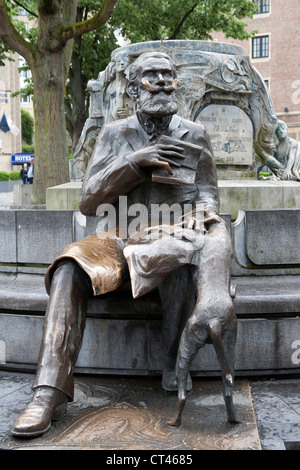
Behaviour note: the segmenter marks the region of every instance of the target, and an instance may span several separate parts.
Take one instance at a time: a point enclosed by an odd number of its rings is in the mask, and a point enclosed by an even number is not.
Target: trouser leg
[[[90,280],[86,273],[79,267],[77,263],[71,260],[63,260],[58,266],[54,273],[51,284],[50,295],[45,318],[37,372],[33,388],[41,386],[50,386],[60,390],[66,394],[72,401],[74,392],[73,372],[80,351],[85,325],[86,310],[89,297],[92,296],[92,289]]]

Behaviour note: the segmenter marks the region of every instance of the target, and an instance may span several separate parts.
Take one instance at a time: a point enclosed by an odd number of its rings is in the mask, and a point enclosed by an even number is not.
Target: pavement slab
[[[182,424],[179,428],[170,427],[166,422],[176,414],[177,404],[177,393],[162,391],[160,378],[103,377],[95,376],[75,376],[75,400],[68,405],[67,415],[60,421],[53,423],[49,432],[42,436],[32,439],[22,439],[11,436],[11,429],[15,420],[28,403],[32,394],[31,386],[35,375],[0,372],[0,448],[8,450],[117,450],[125,451],[134,450],[180,450],[184,451],[197,450],[260,450],[261,448],[251,395],[249,380],[236,379],[234,398],[237,414],[241,422],[237,425],[228,424],[222,393],[222,381],[217,379],[193,379],[193,390],[188,393],[186,405],[182,417]]]
[[[9,192],[7,193],[0,193],[0,207],[5,208],[6,205],[7,206],[12,206],[13,204],[13,192]],[[4,207],[2,207],[3,205]]]
[[[251,389],[262,448],[264,450],[300,450],[300,379],[283,379],[281,380],[268,380],[253,382],[251,385]]]

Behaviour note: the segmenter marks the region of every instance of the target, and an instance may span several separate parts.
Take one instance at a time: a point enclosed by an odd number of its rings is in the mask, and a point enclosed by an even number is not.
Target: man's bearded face
[[[175,91],[178,85],[178,80],[174,78],[174,74],[169,61],[163,58],[146,59],[141,70],[140,75],[141,84],[139,91],[139,101],[141,111],[151,116],[162,117],[172,115],[176,113],[178,109],[175,95]]]

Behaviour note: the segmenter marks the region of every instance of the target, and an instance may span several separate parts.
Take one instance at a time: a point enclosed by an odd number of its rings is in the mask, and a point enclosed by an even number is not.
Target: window
[[[269,36],[260,36],[252,39],[252,58],[264,58],[269,57]]]
[[[29,71],[27,70],[21,69],[20,72],[20,76],[23,78],[28,78],[29,74]]]
[[[261,14],[265,13],[269,13],[270,9],[270,0],[253,0],[255,4],[257,4],[259,9],[259,13]]]
[[[31,100],[30,96],[21,96],[21,103],[31,103]]]

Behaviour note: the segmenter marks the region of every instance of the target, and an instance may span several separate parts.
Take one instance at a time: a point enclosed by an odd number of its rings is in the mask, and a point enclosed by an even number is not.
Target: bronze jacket
[[[136,203],[144,204],[150,211],[151,204],[159,204],[166,203],[170,205],[174,203],[186,204],[198,201],[206,205],[208,210],[219,213],[219,199],[218,194],[216,168],[208,134],[202,125],[183,119],[177,115],[173,116],[165,135],[203,147],[196,170],[196,180],[194,186],[180,185],[172,185],[152,182],[149,170],[143,171],[131,161],[130,156],[133,152],[151,145],[148,135],[138,121],[136,114],[127,118],[105,125],[102,129],[97,139],[94,151],[85,176],[79,206],[81,212],[85,215],[96,215],[98,206],[105,203],[117,204],[119,196],[128,196],[128,205]]]
[[[161,205],[166,203],[169,207],[176,204],[181,206],[198,202],[205,205],[205,209],[218,214],[219,208],[216,169],[209,138],[203,126],[183,119],[175,114],[163,135],[196,145],[203,148],[197,154],[195,183],[191,185],[161,183],[152,181],[152,170],[140,170],[131,157],[133,152],[154,144],[140,123],[136,115],[104,126],[98,137],[92,157],[85,176],[80,201],[80,210],[84,215],[100,215],[99,206],[109,204],[116,210],[118,226],[122,209],[119,205],[119,196],[126,196],[127,208],[137,203],[145,206],[149,216],[151,212],[152,204]],[[140,297],[159,285],[169,274],[184,264],[195,264],[204,242],[200,232],[183,229],[179,233],[165,234],[154,240],[147,232],[137,231],[139,238],[123,236],[116,231],[105,233],[98,222],[96,234],[68,245],[49,268],[46,275],[46,286],[49,293],[51,277],[58,260],[65,258],[73,258],[91,278],[94,295],[99,295],[117,289],[130,277],[133,297]],[[163,225],[150,224],[150,230],[159,231]],[[130,220],[126,215],[124,226]]]

